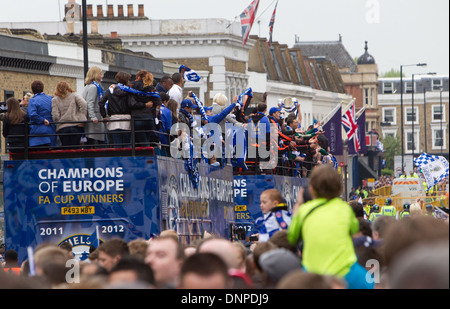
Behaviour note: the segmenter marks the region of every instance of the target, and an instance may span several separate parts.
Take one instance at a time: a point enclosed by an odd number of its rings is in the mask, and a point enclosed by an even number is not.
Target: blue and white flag
[[[96,248],[99,247],[100,243],[99,235],[98,230],[98,226],[96,226],[96,230],[87,238],[87,241],[91,243],[92,246]]]
[[[443,156],[430,155],[426,153],[422,153],[419,157],[414,159],[415,165],[421,169],[427,183],[428,188],[430,188],[447,177],[449,176],[449,163]]]
[[[193,70],[183,65],[181,65],[179,69],[180,74],[181,73],[182,69],[185,69],[184,75],[184,79],[187,80],[194,82],[196,82],[200,81],[201,77]]]

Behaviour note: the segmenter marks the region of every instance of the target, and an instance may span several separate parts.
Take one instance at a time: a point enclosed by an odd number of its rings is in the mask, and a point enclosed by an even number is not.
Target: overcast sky
[[[423,62],[428,64],[428,68],[405,68],[405,75],[430,72],[449,75],[449,0],[443,0],[283,0],[279,0],[274,35],[274,41],[293,46],[296,34],[301,41],[336,41],[342,35],[344,45],[353,58],[361,56],[364,52],[364,41],[369,41],[369,53],[375,58],[380,74],[393,68],[399,70],[400,66]],[[145,4],[145,16],[155,19],[223,18],[232,21],[241,13],[252,0],[87,0],[87,4],[116,4],[126,5],[133,3],[137,15],[137,4]],[[63,14],[63,7],[67,0],[24,0],[14,1],[0,0],[0,21],[58,21]],[[269,37],[268,25],[277,0],[261,0],[257,16],[260,17],[261,24],[255,23],[252,30],[252,34]]]

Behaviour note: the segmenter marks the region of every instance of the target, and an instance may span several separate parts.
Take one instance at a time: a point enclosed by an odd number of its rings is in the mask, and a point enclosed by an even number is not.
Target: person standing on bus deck
[[[258,229],[259,233],[259,242],[264,242],[268,241],[271,236],[276,232],[282,230],[287,230],[289,225],[291,222],[291,214],[288,210],[287,205],[282,196],[279,190],[275,189],[268,189],[263,192],[260,197],[260,206],[263,216],[256,220],[255,225]]]
[[[9,98],[6,103],[7,107],[7,112],[3,118],[3,129],[2,133],[5,138],[7,142],[7,146],[10,152],[22,152],[25,146],[24,139],[25,134],[29,127],[25,124],[29,121],[26,113],[20,106],[19,101],[15,98]]]
[[[104,96],[104,91],[100,83],[102,79],[103,75],[102,69],[94,66],[89,69],[85,81],[85,86],[83,90],[82,96],[87,103],[87,120],[90,120],[85,125],[85,133],[87,140],[87,145],[102,145],[106,144],[106,131],[100,111],[98,103]]]
[[[298,199],[295,206],[291,224],[288,229],[288,239],[291,245],[296,246],[303,240],[302,264],[305,271],[324,275],[330,275],[345,279],[349,289],[373,289],[375,284],[367,282],[366,278],[367,270],[358,263],[351,235],[359,232],[359,223],[351,206],[340,198],[342,191],[342,180],[338,172],[331,165],[320,165],[312,171],[308,187],[313,199],[299,206],[302,200]]]
[[[52,97],[44,93],[44,85],[42,81],[36,80],[31,84],[31,88],[34,95],[30,100],[28,105],[27,112],[30,122],[30,128],[29,147],[39,147],[38,150],[48,150],[53,146],[57,145],[56,127],[53,123],[52,112]],[[43,135],[41,136],[32,136],[34,135]]]
[[[81,138],[84,132],[84,125],[87,119],[87,104],[85,100],[71,88],[67,82],[61,81],[56,85],[55,95],[52,100],[52,117],[56,124],[56,130],[59,135],[59,138],[64,149],[79,149]],[[76,123],[76,121],[81,121],[80,123]]]

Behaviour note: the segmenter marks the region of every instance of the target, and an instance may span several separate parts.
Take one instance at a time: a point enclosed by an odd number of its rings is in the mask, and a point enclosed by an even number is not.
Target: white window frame
[[[413,90],[413,86],[415,86],[412,81],[405,81],[405,86],[404,84],[405,88],[404,89],[406,94],[411,94]],[[412,84],[409,86],[408,88],[408,84]],[[415,87],[414,88],[415,90]]]
[[[440,91],[442,86],[443,86],[443,80],[441,79],[431,79],[431,85],[432,91]],[[434,81],[435,83],[435,81],[439,81],[439,86],[437,86],[435,87]]]
[[[383,94],[393,94],[394,92],[394,83],[392,82],[383,82]],[[386,88],[385,86],[386,84],[390,84],[391,86],[391,92],[386,92]]]
[[[432,134],[431,138],[432,142],[432,150],[441,150],[441,146],[436,146],[435,144],[436,140],[435,137],[436,131],[440,131],[441,128],[440,125],[434,124],[431,127]],[[445,150],[447,149],[447,140],[446,136],[447,128],[447,124],[443,124],[442,126],[443,136],[443,144],[442,149]]]
[[[390,128],[383,127],[382,132],[383,136],[383,140],[387,135],[394,135],[392,136],[397,137],[398,132],[398,128],[396,127],[388,127]]]
[[[420,153],[420,128],[418,127],[414,127],[414,145],[415,147],[414,152],[416,155],[419,151]],[[405,141],[404,150],[405,148],[405,153],[410,154],[414,153],[413,152],[413,149],[409,150],[407,146],[408,146],[408,134],[412,134],[412,128],[407,128],[409,129],[405,129],[404,135],[405,133],[405,138],[404,143]]]
[[[441,121],[440,119],[435,119],[435,117],[434,108],[437,107],[439,108],[441,105],[439,104],[434,104],[431,106],[432,118],[432,122],[435,123],[440,123]],[[446,121],[446,108],[445,104],[442,104],[442,121],[444,124]]]
[[[382,122],[386,122],[385,118],[387,109],[388,110],[393,110],[393,121],[389,123],[392,125],[396,125],[397,123],[397,117],[396,108],[394,107],[383,107],[382,110]]]
[[[404,115],[405,119],[404,120],[404,124],[408,125],[412,125],[413,123],[412,121],[408,121],[408,112],[407,114],[408,109],[412,109],[412,106],[407,106],[406,108],[405,106]],[[418,106],[414,106],[415,114],[415,118],[414,125],[415,125],[419,124],[420,118],[419,108]]]

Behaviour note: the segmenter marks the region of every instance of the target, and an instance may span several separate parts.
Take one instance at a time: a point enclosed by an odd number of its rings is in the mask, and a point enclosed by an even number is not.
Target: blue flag
[[[98,233],[98,226],[96,226],[96,228],[94,232],[87,238],[87,241],[91,243],[92,246],[96,248],[100,245],[100,241]]]

